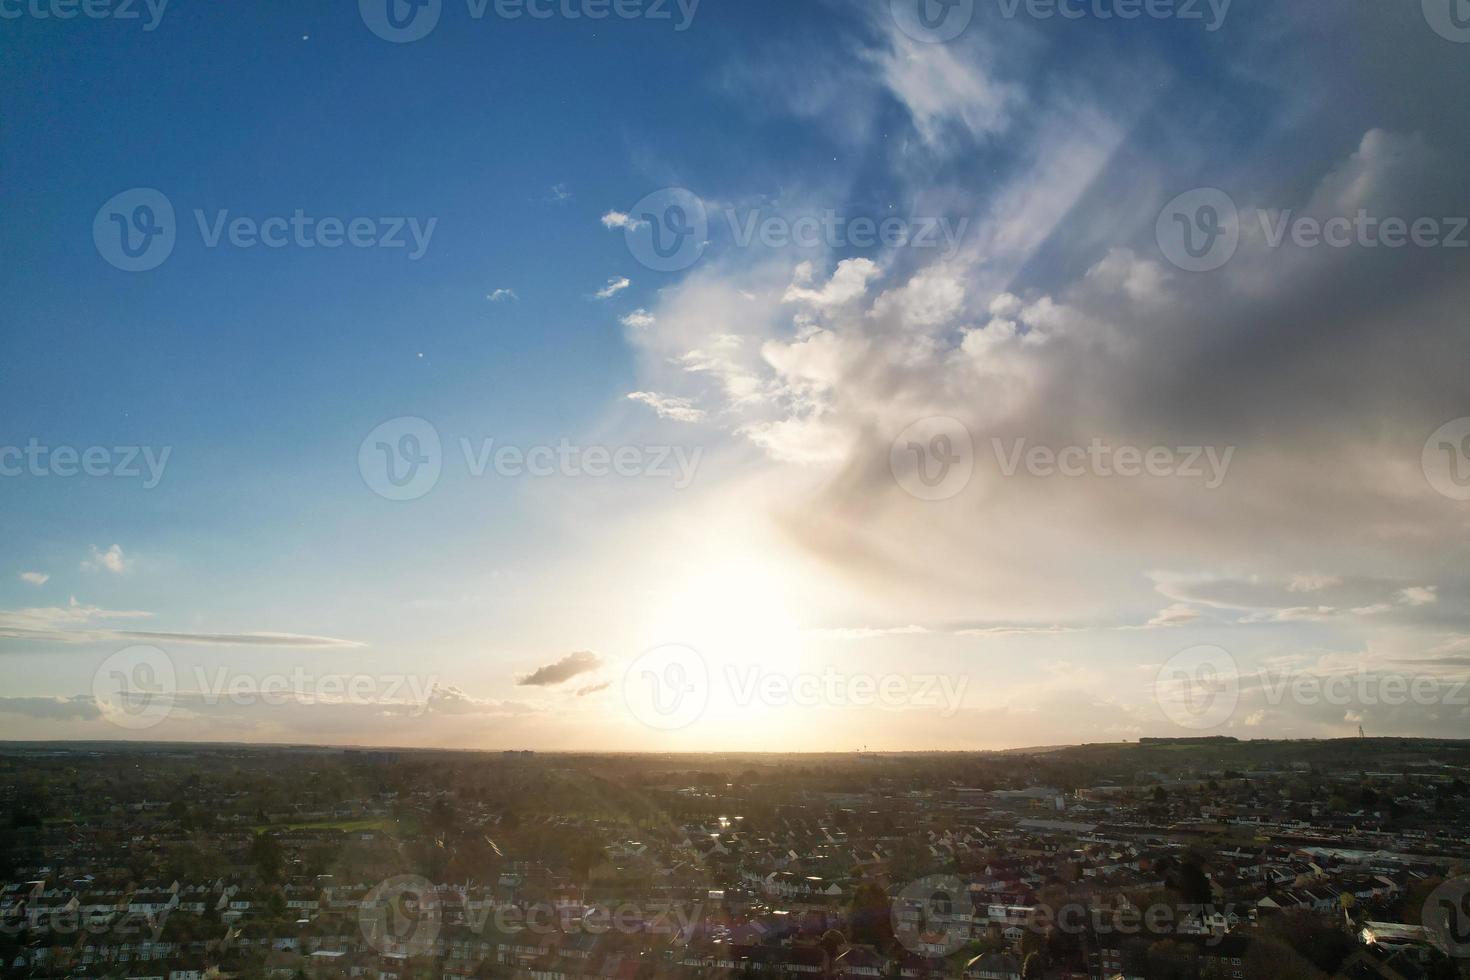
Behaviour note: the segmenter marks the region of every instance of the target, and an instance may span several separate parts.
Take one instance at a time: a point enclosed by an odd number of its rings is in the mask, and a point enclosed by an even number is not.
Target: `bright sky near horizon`
[[[178,0],[134,5],[1,2],[0,257],[0,739],[147,738],[555,749],[975,749],[1186,734],[1286,737],[1470,734],[1470,386],[1466,385],[1470,35],[1452,0],[1161,2],[634,0],[372,0],[268,9]]]

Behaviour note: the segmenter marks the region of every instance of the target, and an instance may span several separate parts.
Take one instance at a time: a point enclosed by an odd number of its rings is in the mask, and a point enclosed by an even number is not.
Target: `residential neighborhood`
[[[235,977],[502,978],[549,980],[726,977],[1064,978],[1469,977],[1470,749],[1415,739],[1246,744],[1228,740],[1164,740],[1012,753],[818,756],[605,756],[216,746],[5,746],[0,757],[6,832],[0,939],[6,977]]]

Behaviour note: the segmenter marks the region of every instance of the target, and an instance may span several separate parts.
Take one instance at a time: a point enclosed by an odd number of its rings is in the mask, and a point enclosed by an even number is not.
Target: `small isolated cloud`
[[[91,557],[81,562],[81,568],[85,571],[96,571],[103,570],[116,574],[124,573],[131,568],[132,560],[125,556],[119,544],[114,544],[104,552],[99,550],[94,544],[91,548]]]
[[[1199,618],[1199,612],[1186,603],[1175,603],[1162,610],[1147,622],[1147,627],[1154,628],[1181,625],[1191,622]]]
[[[689,399],[680,397],[663,395],[655,392],[636,391],[628,394],[626,398],[648,405],[662,418],[683,422],[699,422],[705,418],[705,412],[693,405]]]
[[[643,329],[651,327],[656,323],[655,319],[647,310],[639,308],[620,318],[620,322],[627,327],[637,329]]]
[[[599,692],[608,689],[611,685],[611,681],[607,681],[581,687],[576,690],[576,696],[580,697]]]
[[[518,300],[518,296],[514,290],[510,288],[498,288],[485,296],[490,302],[501,302],[514,300]]]
[[[601,217],[602,224],[609,229],[619,229],[638,228],[645,223],[633,218],[628,214],[614,210],[610,210]]]
[[[614,277],[608,279],[606,285],[594,294],[596,299],[608,299],[631,285],[631,281],[625,277]]]
[[[553,663],[538,668],[530,673],[518,677],[516,683],[521,686],[552,686],[563,683],[571,678],[598,669],[603,663],[602,659],[590,651],[576,651],[565,656]]]
[[[50,578],[49,574],[41,572],[31,571],[20,572],[19,578],[28,583],[38,586],[44,585]]]
[[[557,204],[561,204],[571,200],[573,196],[567,187],[565,183],[558,183],[551,186],[549,190],[550,192],[549,201]]]
[[[1437,586],[1413,586],[1401,590],[1398,595],[1401,602],[1410,606],[1420,606],[1432,604],[1438,601]]]

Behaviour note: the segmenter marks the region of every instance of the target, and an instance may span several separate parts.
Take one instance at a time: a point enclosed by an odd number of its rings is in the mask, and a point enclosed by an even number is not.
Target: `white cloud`
[[[614,277],[608,279],[606,285],[594,294],[596,299],[608,299],[623,290],[628,288],[631,284],[630,280],[625,277]]]
[[[950,323],[964,307],[965,289],[962,280],[941,270],[916,275],[900,287],[884,292],[874,303],[873,315],[879,317],[893,316],[906,328],[923,330]]]
[[[48,573],[33,571],[26,571],[20,573],[19,577],[26,582],[38,586],[44,585],[49,580],[50,576]]]
[[[96,571],[103,570],[115,574],[123,574],[132,568],[133,560],[126,557],[120,545],[114,543],[104,552],[99,550],[94,544],[91,548],[91,557],[83,561],[80,567],[85,571]]]
[[[684,422],[699,422],[705,418],[705,412],[693,405],[689,399],[680,397],[662,395],[655,392],[635,391],[625,396],[629,399],[648,405],[662,418]]]
[[[1398,593],[1398,597],[1401,602],[1410,606],[1422,606],[1432,604],[1438,601],[1437,586],[1413,586],[1403,589]]]
[[[645,223],[625,213],[614,210],[609,210],[600,219],[602,224],[609,229],[636,229]]]
[[[485,297],[492,302],[501,302],[511,300],[518,300],[518,296],[514,290],[510,288],[497,288]]]
[[[948,143],[952,131],[958,130],[975,139],[1004,130],[1023,101],[1020,88],[997,80],[987,71],[988,58],[965,56],[978,53],[971,47],[920,43],[905,36],[894,26],[890,31],[891,48],[870,55],[888,89],[907,110],[921,139],[932,147]]]
[[[880,276],[882,270],[872,261],[866,258],[844,259],[839,262],[830,280],[820,289],[808,288],[801,284],[810,280],[811,266],[807,263],[798,266],[792,283],[783,297],[783,302],[803,304],[822,310],[827,310],[842,306],[857,300],[866,293],[869,282]]]
[[[359,642],[318,635],[257,631],[225,633],[187,632],[125,629],[107,625],[109,621],[152,618],[153,613],[139,610],[112,610],[80,602],[72,596],[67,606],[39,607],[0,611],[0,638],[73,644],[146,641],[196,645],[225,646],[263,646],[293,648],[354,648],[364,646]]]
[[[627,327],[635,329],[645,329],[651,327],[655,324],[655,317],[645,309],[639,308],[620,318],[620,322]]]

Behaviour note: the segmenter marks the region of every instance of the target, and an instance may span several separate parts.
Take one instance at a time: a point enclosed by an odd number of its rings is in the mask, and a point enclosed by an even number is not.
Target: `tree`
[[[266,832],[258,833],[252,843],[250,852],[251,860],[262,880],[269,884],[274,884],[280,882],[284,860],[280,844],[273,834]]]

